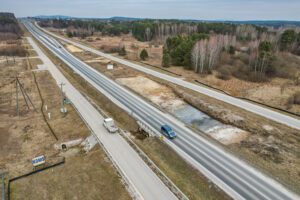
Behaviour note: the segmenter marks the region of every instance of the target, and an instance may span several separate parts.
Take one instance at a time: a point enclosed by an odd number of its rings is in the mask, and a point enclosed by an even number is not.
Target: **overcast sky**
[[[0,11],[5,12],[13,12],[18,17],[44,15],[64,15],[78,17],[106,17],[119,16],[130,17],[153,18],[199,19],[210,20],[300,20],[300,0],[0,0]]]

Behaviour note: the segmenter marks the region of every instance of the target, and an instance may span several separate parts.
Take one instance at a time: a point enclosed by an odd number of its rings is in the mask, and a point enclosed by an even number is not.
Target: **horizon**
[[[153,18],[137,17],[119,16],[101,17],[83,17],[85,16],[77,17],[64,15],[60,14],[47,15],[39,14],[41,15],[30,16],[16,17],[19,18],[26,18],[30,17],[34,18],[43,17],[54,17],[56,16],[61,17],[65,17],[77,19],[101,19],[120,18],[124,18],[141,19],[160,20],[186,20],[205,21],[233,21],[238,22],[243,21],[247,22],[247,21],[251,22],[252,21],[262,21],[260,22],[266,21],[273,22],[271,21],[278,22],[276,21],[294,22],[300,22],[300,20],[293,20],[275,19],[270,20],[254,19],[241,20],[227,19],[210,19],[212,20],[202,19],[184,18]]]
[[[227,0],[228,1],[216,0],[211,1],[205,0],[190,0],[186,1],[174,0],[165,0],[161,1],[157,0],[104,0],[100,1],[94,0],[84,0],[86,1],[76,0],[71,1],[65,0],[57,0],[47,1],[27,0],[26,2],[19,0],[0,0],[3,11],[14,13],[17,18],[23,17],[43,15],[51,16],[52,15],[59,15],[70,16],[80,18],[109,18],[112,16],[125,16],[129,18],[141,18],[164,19],[202,20],[223,21],[300,21],[300,16],[299,11],[300,5],[300,1],[296,0],[292,0],[288,2],[284,2],[279,0]],[[62,13],[60,14],[52,14],[54,13]]]

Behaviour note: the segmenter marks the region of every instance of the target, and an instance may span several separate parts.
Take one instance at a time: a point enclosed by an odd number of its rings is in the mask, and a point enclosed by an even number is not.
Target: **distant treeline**
[[[20,28],[16,18],[15,17],[13,13],[0,13],[0,40],[10,40],[19,39],[20,37],[23,33],[22,29]]]
[[[187,22],[176,20],[141,20],[135,21],[113,20],[109,21],[93,20],[82,20],[44,19],[40,19],[40,25],[44,27],[67,28],[69,37],[76,36],[87,37],[85,36],[93,35],[95,31],[100,31],[104,35],[108,35],[117,36],[121,34],[125,34],[132,32],[133,36],[140,41],[149,41],[154,40],[165,41],[169,36],[182,35],[191,35],[194,33],[204,33],[208,34],[212,33],[219,34],[236,34],[237,31],[247,31],[247,35],[241,34],[238,37],[245,40],[251,40],[253,36],[253,31],[257,35],[267,31],[266,27],[251,25],[241,25],[229,23],[218,23],[196,22]],[[242,27],[247,26],[242,30]]]

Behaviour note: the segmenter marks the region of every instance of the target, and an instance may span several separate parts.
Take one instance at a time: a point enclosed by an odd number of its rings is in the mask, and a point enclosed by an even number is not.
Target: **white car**
[[[103,123],[104,127],[109,131],[107,132],[114,133],[118,131],[118,128],[115,124],[113,119],[111,118],[106,118]]]

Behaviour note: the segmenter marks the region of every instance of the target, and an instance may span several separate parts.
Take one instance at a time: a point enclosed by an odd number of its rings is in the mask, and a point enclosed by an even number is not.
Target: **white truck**
[[[118,131],[118,128],[115,124],[112,118],[106,118],[103,123],[104,127],[109,131],[107,132],[114,133]]]

